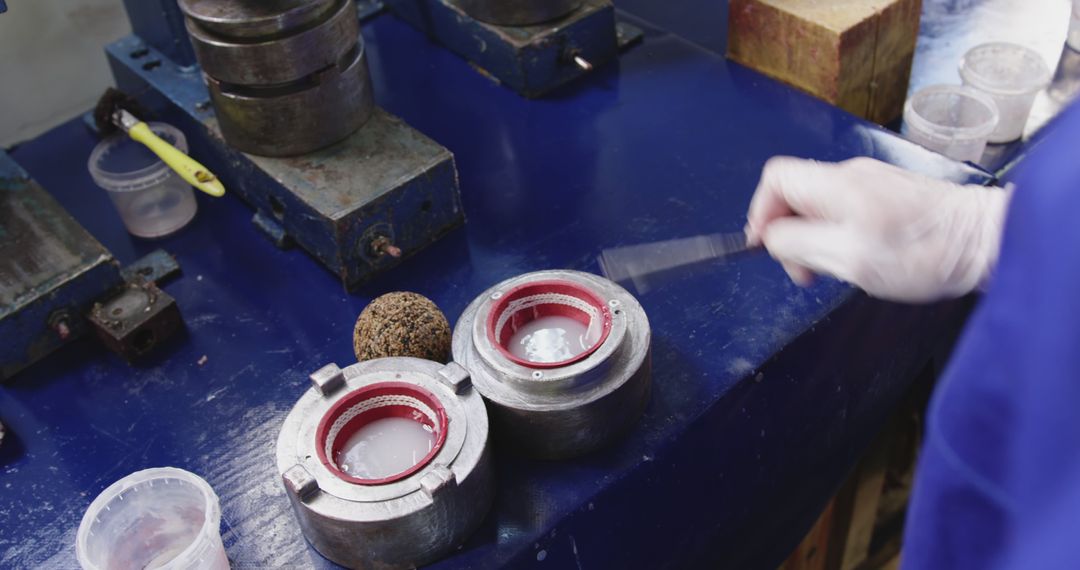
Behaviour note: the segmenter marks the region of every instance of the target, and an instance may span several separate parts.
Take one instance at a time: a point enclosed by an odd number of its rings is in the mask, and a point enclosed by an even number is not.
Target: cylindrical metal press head
[[[340,5],[339,0],[260,0],[255,2],[240,0],[179,0],[179,5],[186,16],[208,30],[221,36],[235,39],[268,37],[286,33],[315,24]]]
[[[374,101],[362,39],[341,65],[326,69],[309,84],[303,82],[291,88],[279,87],[258,88],[224,84],[207,75],[206,79],[222,135],[228,143],[242,151],[265,156],[293,156],[308,153],[344,139],[366,123],[374,109]]]
[[[615,283],[594,275],[575,271],[554,270],[530,273],[502,282],[482,294],[468,306],[456,325],[452,342],[455,361],[470,370],[474,384],[488,402],[495,433],[531,455],[546,458],[564,458],[584,454],[611,442],[629,429],[638,419],[648,399],[651,379],[650,325],[643,309],[629,293]]]
[[[584,0],[455,0],[459,7],[469,15],[479,20],[493,24],[505,26],[524,26],[538,24],[554,20],[565,16],[579,8]]]
[[[480,523],[491,504],[493,485],[487,441],[488,423],[483,401],[472,387],[468,373],[459,366],[406,357],[371,360],[342,369],[330,364],[311,375],[313,386],[294,407],[284,423],[277,445],[277,465],[304,536],[323,556],[349,568],[410,568],[434,561],[462,543]]]
[[[180,0],[179,4],[186,16],[186,26],[206,80],[223,137],[229,144],[245,152],[268,156],[289,156],[307,153],[340,141],[365,123],[373,112],[374,104],[363,41],[360,35],[356,6],[351,0],[274,0],[263,2],[244,2],[240,0]]]

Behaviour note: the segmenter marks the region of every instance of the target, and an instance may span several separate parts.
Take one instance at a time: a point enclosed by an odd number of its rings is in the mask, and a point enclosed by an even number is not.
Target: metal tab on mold
[[[287,490],[293,494],[301,501],[306,501],[312,497],[319,488],[316,480],[312,474],[305,468],[298,463],[281,475]]]
[[[329,396],[345,385],[345,380],[343,372],[336,363],[331,363],[321,368],[317,371],[311,374],[309,378],[317,391],[324,396]]]
[[[456,394],[460,394],[471,386],[470,374],[465,368],[454,362],[451,362],[438,371],[439,381],[451,388]]]

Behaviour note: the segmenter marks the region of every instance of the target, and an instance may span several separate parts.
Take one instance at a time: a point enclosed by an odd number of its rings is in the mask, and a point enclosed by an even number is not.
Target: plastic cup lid
[[[959,69],[961,77],[969,84],[992,93],[1003,95],[1020,95],[1035,92],[1044,88],[1050,83],[1053,73],[1039,53],[1023,45],[1005,42],[991,42],[978,45],[970,49],[961,60]]]

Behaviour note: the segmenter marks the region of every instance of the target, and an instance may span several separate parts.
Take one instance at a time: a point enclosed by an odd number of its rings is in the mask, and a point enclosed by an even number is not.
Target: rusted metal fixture
[[[145,354],[170,337],[183,326],[179,310],[174,299],[162,291],[153,283],[137,280],[128,283],[117,293],[102,302],[95,303],[88,317],[88,321],[98,337],[106,347],[129,360],[133,360]]]

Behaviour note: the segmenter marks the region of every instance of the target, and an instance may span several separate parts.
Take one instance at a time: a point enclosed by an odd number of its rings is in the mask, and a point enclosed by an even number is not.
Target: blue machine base
[[[582,7],[561,20],[530,26],[513,27],[493,25],[474,19],[448,0],[386,0],[386,4],[392,12],[429,36],[471,62],[483,72],[526,97],[538,97],[589,72],[573,63],[573,56],[580,56],[596,67],[615,59],[620,48],[640,39],[643,32],[631,26],[616,23],[614,7],[609,0],[587,0]]]
[[[110,252],[88,233],[63,207],[4,152],[0,150],[0,380],[4,380],[83,334],[88,329],[83,316],[97,298],[121,283],[120,267]],[[54,328],[62,319],[69,332],[62,338]]]
[[[338,276],[347,288],[353,288],[375,274],[400,263],[401,259],[371,249],[374,240],[384,237],[398,247],[406,257],[422,249],[464,221],[453,154],[391,114],[377,108],[371,119],[350,137],[326,148],[298,157],[272,158],[247,155],[227,145],[221,136],[198,67],[180,67],[136,36],[129,36],[107,46],[106,52],[118,86],[186,134],[192,154],[218,175],[229,192],[236,193],[256,210],[254,222],[277,244],[297,243]]]

